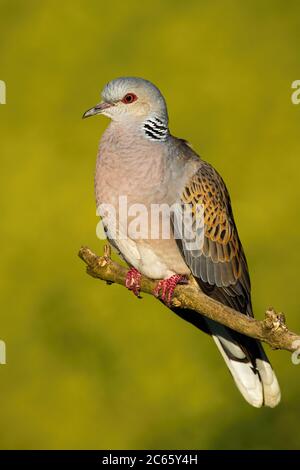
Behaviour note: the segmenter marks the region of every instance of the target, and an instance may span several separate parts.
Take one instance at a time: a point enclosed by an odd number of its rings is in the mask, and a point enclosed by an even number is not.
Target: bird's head
[[[149,81],[140,78],[130,77],[122,77],[110,81],[104,88],[101,94],[102,101],[94,107],[85,112],[83,118],[89,117],[97,114],[101,114],[110,118],[114,121],[130,121],[143,122],[148,119],[152,118],[160,120],[166,127],[168,123],[168,117],[166,103],[159,89]]]

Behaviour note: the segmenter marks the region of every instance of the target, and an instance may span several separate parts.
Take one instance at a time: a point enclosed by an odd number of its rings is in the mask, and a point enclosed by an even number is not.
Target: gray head
[[[168,117],[166,103],[159,89],[149,81],[140,78],[130,77],[122,77],[110,81],[104,88],[102,92],[102,102],[97,105],[86,112],[83,117],[88,117],[97,114],[102,114],[109,117],[114,121],[121,121],[143,123],[153,119],[162,123],[166,128],[168,125]]]

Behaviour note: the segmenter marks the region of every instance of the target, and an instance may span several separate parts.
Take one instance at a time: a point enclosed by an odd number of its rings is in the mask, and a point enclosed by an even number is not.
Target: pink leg
[[[187,280],[186,276],[176,274],[167,279],[161,280],[160,280],[157,285],[153,292],[156,297],[159,297],[159,294],[161,299],[166,305],[170,306],[175,288],[176,288],[177,284],[187,282]],[[161,294],[160,296],[160,292],[161,290]]]
[[[127,273],[125,282],[125,286],[130,290],[138,297],[140,297],[140,283],[141,273],[136,269],[132,267]]]

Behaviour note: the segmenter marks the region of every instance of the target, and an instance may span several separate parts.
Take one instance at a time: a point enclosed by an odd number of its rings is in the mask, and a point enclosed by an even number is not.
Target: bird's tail
[[[205,319],[209,330],[228,367],[239,390],[247,402],[255,407],[259,407],[263,406],[274,407],[280,402],[281,395],[279,385],[275,374],[270,364],[261,344],[255,340],[236,333],[229,329],[209,319]]]

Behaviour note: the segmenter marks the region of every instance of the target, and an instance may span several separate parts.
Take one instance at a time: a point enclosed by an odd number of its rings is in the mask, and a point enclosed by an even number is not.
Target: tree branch
[[[267,309],[264,320],[260,321],[242,314],[212,299],[200,291],[197,286],[191,282],[185,285],[179,285],[175,288],[172,304],[174,306],[193,310],[234,330],[245,335],[259,340],[268,344],[274,349],[283,349],[291,352],[298,351],[300,347],[300,336],[288,330],[285,321],[284,314],[278,313],[271,307]],[[82,247],[77,255],[87,264],[87,273],[93,277],[103,280],[110,284],[116,283],[124,286],[126,276],[128,269],[113,261],[110,257],[110,249],[107,244],[104,249],[104,255],[100,258],[87,247]],[[143,276],[141,278],[141,292],[152,294],[157,282]]]

